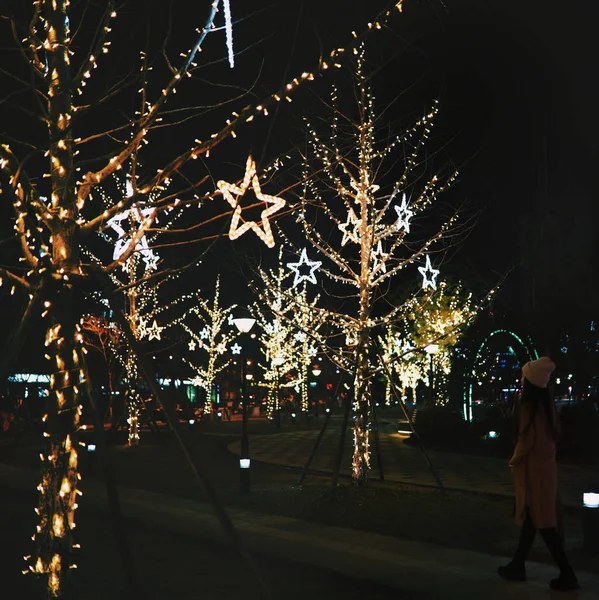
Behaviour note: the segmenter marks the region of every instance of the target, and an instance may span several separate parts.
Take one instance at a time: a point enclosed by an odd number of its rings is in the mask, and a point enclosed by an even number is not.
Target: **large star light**
[[[426,289],[429,287],[436,291],[437,285],[436,279],[439,273],[439,270],[432,268],[429,254],[426,257],[426,263],[424,267],[418,267],[419,271],[423,277],[422,289]]]
[[[408,204],[405,192],[402,199],[401,205],[395,205],[394,208],[397,214],[398,219],[395,223],[395,228],[399,231],[403,228],[407,234],[410,232],[410,220],[413,216],[414,212],[408,208]]]
[[[301,252],[299,262],[289,263],[286,265],[295,273],[294,277],[293,288],[303,281],[309,281],[316,284],[317,282],[315,275],[315,271],[322,265],[322,261],[311,261],[308,259],[306,250],[304,247]],[[302,266],[309,268],[309,273],[306,273],[306,269],[302,269]]]
[[[229,232],[229,239],[235,240],[251,228],[263,242],[271,249],[275,244],[270,223],[268,218],[285,206],[286,202],[283,198],[262,193],[254,161],[249,155],[246,165],[246,172],[241,187],[221,180],[217,182],[218,189],[234,210]],[[242,210],[238,199],[245,194],[251,183],[256,199],[263,201],[268,205],[261,213],[261,225],[254,221],[243,221],[241,216]],[[242,226],[238,225],[242,220]]]
[[[107,225],[113,229],[118,235],[113,252],[113,260],[118,260],[129,248],[131,241],[121,223],[131,217],[133,221],[137,222],[139,226],[137,233],[151,223],[155,214],[156,209],[152,208],[140,208],[135,206],[113,217],[107,221]],[[136,251],[140,252],[148,270],[156,270],[159,257],[149,247],[145,233],[138,240],[135,247]]]

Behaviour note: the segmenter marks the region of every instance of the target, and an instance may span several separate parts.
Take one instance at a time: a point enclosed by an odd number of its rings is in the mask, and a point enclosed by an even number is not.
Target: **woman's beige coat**
[[[513,471],[516,493],[515,521],[521,527],[528,507],[534,526],[539,529],[556,527],[558,523],[558,487],[556,461],[555,462],[556,444],[544,407],[539,405],[532,423],[532,403],[528,401],[519,405],[519,437],[509,464]],[[552,415],[553,423],[557,424],[557,416],[552,403]]]

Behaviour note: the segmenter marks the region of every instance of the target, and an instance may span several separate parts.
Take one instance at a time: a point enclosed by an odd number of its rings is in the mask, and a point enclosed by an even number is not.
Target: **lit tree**
[[[304,188],[300,217],[306,237],[323,263],[321,270],[330,280],[329,293],[346,297],[343,309],[329,312],[330,322],[345,336],[352,352],[352,370],[355,376],[353,409],[354,427],[353,480],[361,484],[367,480],[370,463],[369,438],[372,378],[379,366],[372,359],[375,352],[370,342],[373,333],[405,318],[414,297],[398,305],[391,304],[387,291],[391,286],[397,287],[400,274],[409,273],[408,277],[417,278],[416,266],[420,266],[424,287],[436,287],[438,270],[433,268],[429,252],[443,240],[456,233],[456,212],[422,242],[407,240],[417,214],[431,207],[435,199],[456,179],[456,172],[444,176],[426,175],[427,164],[422,162],[421,155],[437,111],[437,105],[404,134],[396,137],[377,139],[377,119],[374,108],[374,99],[366,72],[363,45],[356,50],[355,89],[356,117],[342,113],[334,89],[331,101],[330,131],[322,135],[308,123],[309,149],[304,158]],[[390,182],[388,174],[397,161],[397,153],[405,157],[403,169],[397,179]],[[327,219],[335,234],[322,224]],[[354,293],[345,291],[349,287]]]
[[[196,78],[198,55],[210,33],[219,31],[214,25],[219,11],[223,7],[229,62],[233,62],[229,1],[213,0],[205,4],[207,13],[190,48],[175,59],[167,52],[168,37],[157,53],[140,52],[138,74],[128,72],[119,80],[117,70],[105,73],[116,14],[113,1],[71,3],[67,0],[31,0],[25,20],[2,19],[11,26],[17,48],[28,72],[24,74],[18,61],[11,60],[1,74],[5,99],[19,98],[18,109],[26,116],[9,123],[0,143],[1,188],[14,209],[14,249],[21,259],[15,268],[2,267],[0,274],[26,291],[30,298],[2,364],[3,372],[30,329],[34,313],[47,319],[46,352],[53,364],[50,409],[44,420],[48,446],[43,458],[38,510],[39,520],[30,570],[46,578],[48,597],[61,597],[65,592],[76,546],[73,534],[78,480],[77,433],[81,424],[81,392],[89,384],[83,359],[82,298],[92,295],[108,300],[118,323],[134,350],[155,396],[162,396],[148,365],[138,351],[138,341],[126,317],[121,320],[124,290],[110,277],[135,254],[147,255],[143,239],[174,206],[197,207],[217,194],[229,192],[233,211],[231,238],[259,225],[242,219],[237,190],[226,184],[200,192],[201,185],[212,181],[196,159],[209,157],[210,151],[235,134],[240,125],[267,114],[270,106],[286,99],[302,82],[314,80],[314,74],[306,71],[258,104],[250,103],[230,116],[220,129],[213,130],[214,120],[203,120],[210,128],[203,140],[184,140],[193,122],[206,108],[177,100],[185,83],[194,95],[207,80]],[[126,213],[131,227],[117,259],[97,249],[98,235],[110,221]],[[131,191],[124,198],[110,192],[111,204],[107,207],[97,200],[101,190],[110,190],[115,174],[126,167]],[[339,48],[319,64],[319,72],[335,64],[344,53]],[[173,409],[164,410],[182,445],[186,445]],[[168,148],[163,144],[165,128],[181,127],[182,138],[169,134]],[[147,327],[148,339],[159,337],[161,325],[154,321]],[[135,282],[156,282],[165,274],[156,272]],[[185,453],[200,478],[194,453]],[[225,523],[226,515],[213,500],[220,521]],[[256,170],[246,178],[255,187]],[[166,192],[166,183],[176,177],[176,184]],[[262,199],[268,206],[272,197],[264,194]],[[272,211],[262,218],[263,230]],[[173,232],[188,237],[191,230]],[[186,7],[186,19],[195,8]]]
[[[308,374],[310,366],[319,351],[324,348],[325,340],[322,330],[326,323],[327,313],[317,307],[319,296],[310,301],[308,297],[308,283],[316,283],[314,272],[320,263],[308,260],[305,248],[301,252],[299,262],[283,262],[283,248],[281,247],[278,258],[278,268],[276,272],[259,269],[260,283],[254,291],[262,300],[261,305],[268,306],[274,315],[284,322],[277,325],[277,333],[272,341],[274,345],[275,355],[288,356],[290,371],[295,371],[296,377],[293,384],[298,388],[300,396],[300,412],[305,413],[308,409],[309,404],[308,387]],[[274,372],[267,374],[267,381],[275,381]],[[286,346],[285,352],[277,349],[282,343]]]
[[[279,264],[276,272],[259,270],[261,284],[255,289],[257,296],[261,299],[252,306],[252,311],[261,330],[260,339],[266,360],[265,364],[259,364],[263,371],[264,385],[267,389],[267,414],[269,418],[274,418],[276,425],[280,426],[280,388],[296,386],[300,383],[297,377],[292,376],[297,366],[297,361],[294,349],[293,329],[285,316],[289,311],[289,300],[286,296],[284,282],[289,276],[282,263],[282,248],[279,252]]]
[[[407,399],[406,390],[411,390],[412,403],[416,400],[416,388],[422,376],[422,367],[419,358],[420,353],[414,352],[414,346],[396,328],[388,327],[384,336],[379,336],[379,345],[382,351],[382,358],[384,362],[382,369],[386,382],[386,388],[385,401],[387,405],[391,404],[393,399],[391,378],[395,375],[399,383],[402,403]]]
[[[226,308],[220,307],[219,294],[219,277],[215,285],[214,297],[211,304],[206,300],[198,297],[194,306],[186,312],[184,316],[176,321],[190,337],[188,346],[193,358],[185,360],[195,373],[193,383],[205,391],[204,414],[209,414],[213,411],[211,405],[213,385],[216,378],[230,364],[231,360],[223,360],[224,355],[229,353],[231,343],[235,341],[238,335],[237,328],[231,327],[230,318],[237,305]],[[198,353],[204,354],[204,360],[199,361],[197,357]]]
[[[122,332],[115,323],[104,317],[89,315],[82,317],[81,324],[84,334],[84,346],[101,354],[107,368],[108,378],[107,377],[109,391],[111,395],[115,391],[121,369],[117,366],[121,364],[119,357],[126,345],[126,341]]]
[[[451,370],[453,351],[460,338],[472,323],[481,307],[475,304],[471,293],[466,294],[460,284],[450,289],[446,282],[441,282],[436,291],[428,290],[412,308],[407,318],[406,326],[409,330],[413,349],[413,356],[420,369],[420,377],[428,386],[432,386],[431,371],[434,373],[435,403],[441,405],[446,404],[448,400],[446,396],[447,378]],[[424,350],[432,345],[436,348],[429,358]]]

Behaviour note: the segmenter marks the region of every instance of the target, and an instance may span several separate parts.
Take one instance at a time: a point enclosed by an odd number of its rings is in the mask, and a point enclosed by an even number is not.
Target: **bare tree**
[[[417,266],[423,277],[423,288],[436,288],[438,271],[430,260],[432,250],[437,252],[458,232],[457,211],[439,219],[440,225],[418,228],[419,238],[410,234],[419,215],[440,205],[434,200],[456,180],[457,173],[451,171],[443,175],[433,174],[423,154],[438,108],[436,103],[416,124],[400,135],[380,134],[388,129],[377,117],[374,98],[366,68],[364,45],[355,51],[354,89],[355,111],[342,111],[335,88],[327,107],[330,111],[325,119],[330,126],[327,132],[319,131],[308,122],[309,148],[305,155],[300,220],[306,237],[322,265],[320,272],[328,279],[327,292],[336,299],[328,313],[329,322],[345,340],[336,345],[351,349],[351,361],[341,360],[342,353],[333,350],[333,358],[354,374],[354,429],[353,478],[356,483],[366,482],[370,466],[369,438],[372,378],[380,367],[380,353],[370,342],[388,326],[405,318],[417,296],[409,296],[396,304],[388,291],[417,276]]]

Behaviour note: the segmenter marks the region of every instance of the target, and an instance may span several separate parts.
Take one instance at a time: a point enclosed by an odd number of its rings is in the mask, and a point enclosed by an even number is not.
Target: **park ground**
[[[487,471],[476,473],[469,490],[441,492],[434,484],[420,485],[376,481],[376,467],[371,481],[365,487],[355,487],[342,474],[332,499],[331,475],[322,471],[308,472],[299,485],[302,468],[253,460],[251,494],[240,494],[238,460],[234,451],[240,435],[240,423],[204,422],[191,430],[207,472],[227,510],[244,509],[265,515],[290,517],[325,527],[336,526],[358,531],[379,533],[402,540],[494,555],[500,565],[513,550],[518,532],[511,519],[512,500],[509,494],[484,494],[485,482],[476,483],[476,477],[484,478]],[[143,598],[261,598],[266,596],[253,573],[228,546],[179,532],[175,534],[131,518],[125,523]],[[128,447],[124,431],[108,435],[109,452],[118,485],[205,502],[207,497],[185,461],[175,439],[164,429],[157,434],[146,431],[139,446]],[[315,565],[301,564],[283,557],[257,553],[253,559],[273,598],[376,598],[418,599],[413,586],[391,587],[358,572],[355,577],[335,573]],[[103,478],[98,458],[84,453],[82,465],[84,494],[78,520],[82,549],[76,581],[79,591],[77,598],[108,598],[122,588],[122,570],[108,513],[85,505],[86,484]],[[11,543],[2,545],[4,581],[19,592],[8,597],[36,599],[35,578],[19,576],[23,555],[31,553],[30,534],[35,526],[34,493],[5,488],[2,496],[3,538]],[[599,574],[599,559],[582,549],[582,510],[574,506],[564,507],[570,558],[576,570]],[[1,462],[31,470],[36,469],[41,443],[37,436],[26,436],[16,441],[5,441],[0,450]],[[250,438],[275,441],[295,436],[311,427],[286,424],[277,430],[270,421],[250,420]],[[530,559],[550,565],[551,559],[541,544],[537,544]],[[313,444],[296,445],[297,465],[303,464]],[[330,434],[340,430],[338,425],[332,425]],[[469,457],[464,457],[464,469],[468,468]],[[311,424],[312,433],[316,433],[318,424]],[[448,590],[447,598],[459,597]],[[429,470],[422,460],[423,472]]]

